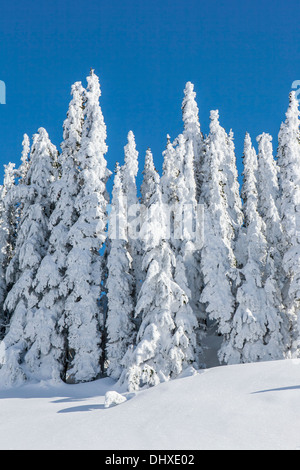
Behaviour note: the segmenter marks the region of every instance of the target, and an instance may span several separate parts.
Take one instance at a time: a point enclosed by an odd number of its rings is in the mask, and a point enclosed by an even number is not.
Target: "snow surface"
[[[105,394],[116,389],[115,382],[107,378],[83,384],[72,385],[62,384],[56,385],[45,383],[28,385],[0,392],[0,449],[35,449],[65,450],[82,449],[129,450],[136,449],[157,450],[212,449],[289,450],[300,449],[300,360],[278,361],[216,367],[197,373],[191,370],[191,376],[177,379],[137,393],[125,394],[127,401],[117,406],[109,408],[104,407]]]

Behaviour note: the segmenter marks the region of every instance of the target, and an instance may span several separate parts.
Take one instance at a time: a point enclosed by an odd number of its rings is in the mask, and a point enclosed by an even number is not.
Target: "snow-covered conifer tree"
[[[279,192],[278,169],[273,153],[272,138],[269,134],[264,133],[257,137],[258,147],[258,168],[257,177],[258,199],[258,210],[265,224],[265,236],[269,245],[268,249],[269,253],[269,266],[272,271],[276,271],[276,276],[280,276],[282,257],[281,253],[282,233],[281,221],[278,207],[279,203]]]
[[[258,211],[257,172],[257,156],[251,142],[250,136],[246,133],[244,148],[244,179],[242,191],[244,202],[243,208],[245,217],[246,233],[245,249],[246,253],[246,261],[241,270],[241,283],[238,288],[236,297],[237,305],[231,324],[231,332],[227,336],[220,352],[220,359],[228,364],[248,362],[255,362],[261,360],[270,360],[283,359],[285,347],[282,334],[282,317],[279,308],[280,302],[275,303],[272,297],[275,281],[269,277],[265,287],[264,279],[268,247],[268,243],[265,236],[265,225]]]
[[[224,188],[227,200],[228,206],[229,214],[234,225],[235,240],[238,237],[240,228],[242,226],[243,220],[242,203],[240,193],[240,189],[238,179],[238,173],[236,163],[236,159],[234,141],[234,135],[232,129],[226,137],[227,143],[227,148],[225,153],[226,157],[224,162],[224,166],[223,170],[225,174],[226,182]]]
[[[6,321],[3,310],[3,306],[8,287],[6,280],[6,269],[13,255],[16,233],[16,209],[12,195],[15,184],[16,171],[14,163],[10,163],[4,166],[4,179],[3,184],[0,189],[0,193],[1,197],[0,202],[0,276],[0,338],[5,332]]]
[[[59,161],[59,176],[50,187],[49,196],[54,209],[50,216],[48,225],[49,235],[49,242],[47,252],[40,264],[35,281],[35,291],[40,295],[40,300],[36,308],[32,323],[36,323],[32,340],[32,345],[27,355],[27,361],[31,356],[31,370],[33,375],[38,378],[42,373],[43,378],[64,378],[67,359],[66,346],[67,342],[65,324],[64,308],[65,302],[71,287],[65,282],[64,275],[66,271],[67,259],[71,246],[68,235],[70,229],[78,218],[78,212],[75,208],[75,199],[80,189],[78,164],[76,156],[80,147],[83,119],[84,90],[80,82],[76,82],[71,89],[72,98],[63,128],[63,141],[61,145],[62,152]],[[44,348],[45,342],[49,347]]]
[[[134,343],[135,335],[135,326],[133,322],[134,304],[134,292],[135,288],[132,270],[132,258],[128,250],[127,225],[126,203],[123,190],[120,169],[117,164],[112,195],[112,207],[109,216],[109,223],[108,236],[110,247],[107,260],[108,277],[106,282],[108,305],[106,325],[107,331],[106,358],[108,363],[107,374],[115,379],[119,379],[122,372],[122,360],[129,347]]]
[[[211,111],[210,133],[205,142],[206,150],[206,156],[204,170],[204,181],[201,201],[204,205],[204,242],[201,254],[201,267],[204,278],[204,287],[200,297],[201,302],[205,304],[208,319],[216,323],[218,332],[223,335],[227,335],[231,328],[231,321],[235,308],[235,299],[233,291],[233,285],[236,280],[236,260],[233,249],[234,231],[234,225],[229,213],[229,209],[225,191],[226,177],[224,170],[226,163],[226,133],[219,123],[219,111]]]
[[[194,176],[196,187],[196,192],[195,196],[197,203],[200,197],[203,174],[202,175],[203,157],[203,136],[200,128],[199,117],[199,111],[196,99],[196,94],[194,90],[194,86],[191,82],[187,82],[184,91],[184,98],[182,104],[182,115],[184,126],[183,134],[187,141],[192,141],[194,158]]]
[[[284,347],[286,352],[289,344],[288,333],[289,326],[287,317],[284,311],[282,296],[282,292],[285,281],[285,274],[282,266],[283,248],[283,237],[280,213],[279,208],[279,169],[273,154],[272,137],[268,134],[264,133],[257,137],[258,147],[258,171],[257,175],[258,199],[258,210],[265,224],[265,236],[268,243],[268,253],[266,261],[265,274],[265,290],[271,305],[281,313],[282,321],[282,330]]]
[[[163,200],[165,204],[170,205],[174,204],[175,201],[177,201],[176,188],[176,179],[179,174],[178,170],[175,164],[175,150],[173,144],[171,143],[171,139],[169,135],[167,135],[167,142],[166,147],[162,154],[163,156],[163,164],[162,175],[160,180],[162,195]]]
[[[26,189],[24,189],[23,185],[26,184],[26,179],[30,166],[30,140],[27,134],[24,134],[22,144],[21,164],[14,174],[16,174],[17,182],[13,192],[13,196],[15,204],[15,215],[17,223],[21,218],[22,216],[24,193],[26,193]],[[34,138],[35,140],[39,134],[34,134]]]
[[[141,200],[145,207],[147,208],[150,206],[153,196],[157,190],[157,186],[159,185],[160,179],[159,175],[155,167],[151,150],[148,148],[146,152],[145,159],[144,168],[142,172],[143,176],[143,180],[141,186]]]
[[[98,376],[101,371],[101,362],[103,354],[102,335],[104,324],[104,318],[100,311],[99,304],[103,271],[102,259],[99,252],[106,239],[107,215],[106,211],[109,198],[106,187],[107,180],[111,173],[107,168],[107,163],[104,156],[107,151],[106,138],[106,127],[99,103],[100,91],[99,79],[92,69],[91,74],[87,79],[88,85],[85,95],[84,121],[80,148],[76,155],[79,171],[78,179],[80,188],[75,198],[74,207],[77,212],[77,218],[68,232],[68,241],[70,248],[66,262],[66,267],[63,284],[66,297],[64,308],[65,327],[67,340],[67,353],[68,361],[65,379],[69,382],[78,382],[91,380]]]
[[[181,244],[182,236],[182,213],[185,194],[185,182],[183,170],[185,154],[186,150],[185,146],[186,140],[181,133],[172,144],[169,135],[167,137],[167,143],[165,151],[163,153],[163,170],[160,182],[163,202],[169,210],[169,215],[168,222],[170,229],[170,241],[173,250],[177,253]]]
[[[299,107],[295,92],[291,92],[289,105],[286,115],[285,121],[281,126],[278,138],[278,151],[277,155],[280,171],[279,175],[280,187],[280,212],[282,224],[283,242],[283,258],[282,265],[285,275],[285,284],[283,290],[283,301],[285,305],[287,314],[291,324],[291,338],[292,342],[291,355],[299,355],[300,344],[299,346],[300,291],[300,215],[299,211],[300,189],[300,172],[299,168],[300,152]]]
[[[24,133],[22,145],[21,164],[17,170],[14,163],[10,163],[5,166],[4,182],[1,188],[1,210],[0,234],[1,242],[1,272],[0,276],[1,282],[0,293],[0,307],[2,319],[4,319],[3,304],[8,290],[12,286],[6,285],[6,270],[10,261],[13,256],[14,246],[16,241],[18,225],[22,215],[23,203],[23,195],[24,191],[19,186],[26,183],[26,178],[30,164],[29,160],[30,146],[30,141],[28,135]],[[1,331],[4,333],[5,329]]]
[[[34,290],[37,271],[41,262],[47,251],[49,235],[48,228],[48,221],[51,211],[51,202],[49,198],[49,189],[56,175],[57,150],[51,142],[45,129],[40,128],[38,134],[34,136],[30,159],[31,164],[26,177],[26,186],[23,191],[24,203],[13,256],[8,266],[6,274],[6,281],[11,287],[5,300],[4,309],[9,322],[9,328],[1,344],[1,362],[2,366],[0,373],[2,383],[10,383],[19,382],[31,376],[30,365],[31,365],[30,354],[26,356],[33,342],[32,336],[38,322],[34,315],[36,306],[40,299],[38,293]],[[45,341],[42,349],[47,349],[49,343]]]
[[[127,138],[127,143],[124,148],[124,164],[121,169],[122,175],[124,197],[126,206],[127,218],[128,223],[127,230],[128,249],[129,253],[132,258],[132,265],[136,288],[135,292],[137,296],[142,280],[142,271],[141,267],[142,247],[139,235],[139,229],[138,218],[140,210],[137,189],[136,180],[138,172],[138,152],[136,148],[135,137],[132,131],[129,131]]]
[[[21,183],[22,182],[24,182],[29,169],[30,163],[29,159],[30,151],[30,140],[27,134],[24,134],[23,139],[22,145],[23,147],[21,158],[21,163],[20,167],[18,171]]]
[[[191,140],[186,140],[183,135],[185,150],[184,159],[182,163],[182,170],[184,189],[182,195],[181,203],[178,208],[182,216],[182,232],[177,259],[177,265],[180,266],[181,258],[185,271],[184,280],[186,277],[187,283],[186,289],[181,282],[180,277],[177,272],[176,280],[185,291],[189,298],[190,304],[199,321],[203,324],[205,316],[203,310],[199,297],[203,287],[203,277],[201,271],[201,250],[202,246],[201,227],[202,221],[196,197],[196,186],[194,166],[194,154],[193,145]]]
[[[197,323],[185,293],[173,278],[176,261],[165,234],[166,225],[159,176],[154,167],[152,155],[149,149],[146,156],[142,189],[142,196],[148,210],[141,229],[145,250],[143,261],[143,268],[146,274],[144,282],[140,291],[134,315],[140,319],[140,326],[137,337],[136,346],[130,349],[124,359],[125,369],[119,382],[131,390],[137,390],[142,386],[151,386],[178,376],[186,366],[194,363],[196,355],[196,340],[195,331]]]
[[[138,152],[136,149],[135,137],[132,131],[129,131],[127,138],[127,143],[124,149],[124,164],[122,168],[123,190],[125,195],[127,199],[127,203],[129,206],[137,204],[138,200],[137,193],[136,178],[138,173]]]
[[[197,228],[197,211],[196,190],[195,171],[194,167],[195,159],[193,143],[193,139],[187,139],[183,134],[179,134],[173,145],[168,138],[167,147],[163,154],[164,158],[163,168],[163,172],[161,180],[161,189],[164,204],[168,207],[168,223],[170,227],[171,241],[171,246],[177,259],[177,265],[178,269],[183,263],[186,273],[183,278],[187,278],[187,284],[184,288],[178,277],[177,282],[185,289],[195,313],[199,310],[198,306],[199,300],[199,292],[201,289],[199,282],[201,278],[200,273],[199,248],[197,245],[199,241],[196,232]]]
[[[82,129],[84,117],[83,112],[84,93],[85,91],[80,82],[76,82],[71,89],[72,99],[70,103],[67,115],[63,125],[63,141],[61,145],[62,152],[59,159],[59,166],[60,176],[52,185],[50,194],[52,203],[55,206],[50,218],[49,225],[50,236],[48,252],[43,261],[40,271],[39,288],[45,292],[48,285],[51,289],[52,302],[64,295],[62,291],[68,292],[69,288],[64,281],[64,275],[66,268],[66,259],[71,249],[71,245],[68,237],[68,233],[70,229],[77,220],[79,215],[75,205],[75,200],[80,190],[79,173],[79,168],[77,160],[77,154],[80,148]],[[54,271],[50,269],[51,264]]]

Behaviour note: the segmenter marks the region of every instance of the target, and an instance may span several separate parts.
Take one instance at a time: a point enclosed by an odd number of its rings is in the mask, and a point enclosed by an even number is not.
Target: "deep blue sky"
[[[7,105],[0,105],[0,171],[2,177],[2,164],[12,161],[19,164],[22,137],[25,132],[31,137],[41,126],[46,128],[53,142],[59,147],[62,137],[62,124],[68,108],[71,83],[80,80],[85,84],[91,66],[99,76],[102,90],[101,105],[108,132],[108,166],[113,170],[116,161],[123,162],[123,151],[128,131],[133,129],[140,154],[140,167],[143,166],[145,152],[148,146],[152,149],[157,166],[160,171],[167,132],[174,138],[182,131],[181,105],[185,83],[191,80],[195,86],[202,130],[207,134],[210,109],[219,109],[221,125],[234,131],[239,171],[240,171],[244,135],[247,130],[253,139],[263,131],[273,134],[276,149],[278,131],[288,105],[288,96],[293,81],[300,78],[300,13],[299,0],[226,0],[48,0],[12,0],[8,1],[0,0],[0,80],[5,81],[7,89]]]

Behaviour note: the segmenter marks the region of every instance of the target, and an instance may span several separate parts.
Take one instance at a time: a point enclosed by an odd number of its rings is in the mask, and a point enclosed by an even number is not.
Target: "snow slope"
[[[60,384],[54,386],[48,383],[28,385],[0,392],[0,449],[94,449],[117,450],[145,449],[149,450],[202,449],[260,449],[285,450],[300,449],[300,360],[288,360],[261,363],[210,368],[193,376],[181,378],[135,394],[128,394],[126,402],[108,409],[104,408],[104,394],[110,390],[116,390],[112,379],[103,379],[90,383],[75,385]]]

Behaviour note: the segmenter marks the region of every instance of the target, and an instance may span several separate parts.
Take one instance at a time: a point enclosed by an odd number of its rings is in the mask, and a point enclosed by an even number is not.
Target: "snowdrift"
[[[105,394],[109,391],[118,391],[112,379],[103,379],[93,382],[75,385],[41,383],[28,385],[0,392],[0,449],[55,449],[156,450],[214,449],[251,450],[289,450],[300,449],[300,360],[286,360],[242,365],[217,367],[201,371],[195,375],[179,379],[133,394],[125,394],[126,402],[105,409]]]

